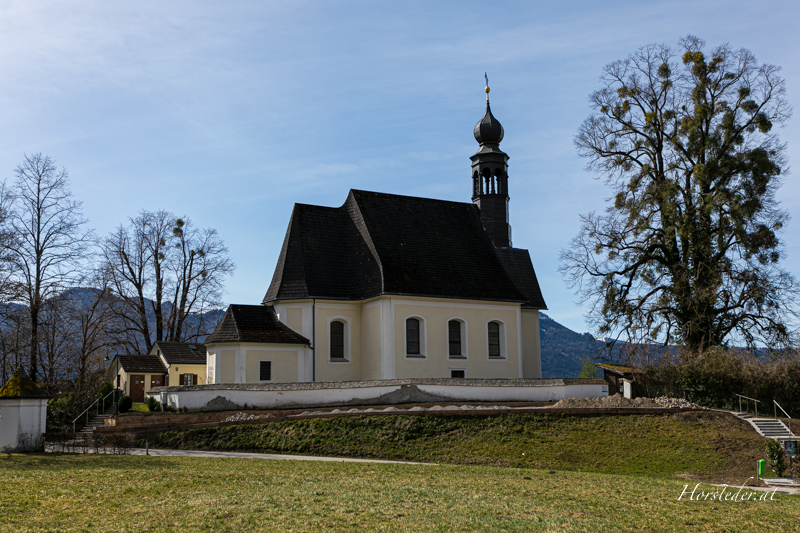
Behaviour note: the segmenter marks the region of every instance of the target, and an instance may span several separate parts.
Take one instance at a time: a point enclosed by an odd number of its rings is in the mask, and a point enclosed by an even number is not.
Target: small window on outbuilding
[[[272,361],[259,361],[259,381],[272,381]]]

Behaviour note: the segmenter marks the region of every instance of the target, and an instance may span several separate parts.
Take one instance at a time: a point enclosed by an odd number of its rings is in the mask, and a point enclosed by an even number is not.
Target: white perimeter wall
[[[337,406],[350,404],[427,402],[432,401],[478,401],[482,402],[505,401],[534,402],[555,401],[572,397],[587,398],[604,397],[608,395],[608,385],[598,383],[531,386],[503,386],[456,384],[429,384],[388,383],[372,386],[348,387],[338,386],[327,388],[321,383],[315,388],[256,390],[229,389],[209,386],[176,391],[171,387],[162,392],[150,393],[162,402],[176,409],[185,407],[190,410],[210,410],[233,409],[246,406],[250,408],[280,408],[314,406]]]
[[[41,450],[43,445],[42,436],[46,429],[46,421],[47,399],[1,399],[0,404],[0,452],[21,452]]]

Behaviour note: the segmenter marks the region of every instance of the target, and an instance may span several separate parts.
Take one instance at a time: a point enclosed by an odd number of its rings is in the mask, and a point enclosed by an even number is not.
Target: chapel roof
[[[299,344],[310,345],[310,341],[279,321],[274,309],[268,306],[260,305],[244,305],[234,304],[229,306],[224,315],[212,334],[206,339],[205,344],[232,342],[249,342],[287,344]]]
[[[496,248],[482,224],[478,208],[474,204],[355,190],[351,190],[343,206],[336,208],[299,204],[295,205],[272,282],[264,299],[265,304],[279,300],[313,298],[340,299],[363,299],[385,294],[464,299],[519,302],[528,307],[541,309],[545,306],[528,252],[524,250]]]
[[[127,355],[118,355],[119,366],[128,373],[166,373],[167,369],[159,357],[155,355],[143,355],[129,354]],[[114,368],[113,365],[109,368]]]
[[[206,365],[206,350],[204,345],[199,343],[171,342],[163,341],[159,341],[154,344],[154,350],[160,350],[161,354],[168,365],[183,364],[189,364]]]

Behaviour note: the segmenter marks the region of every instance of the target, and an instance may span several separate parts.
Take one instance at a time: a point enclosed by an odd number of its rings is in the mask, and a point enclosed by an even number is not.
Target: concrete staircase
[[[771,418],[753,418],[749,413],[737,413],[738,417],[749,422],[759,434],[767,438],[784,439],[795,437],[795,436],[784,423],[779,420]]]
[[[101,427],[105,425],[111,425],[110,420],[115,415],[111,414],[94,414],[89,420],[87,424],[80,429],[77,433],[77,435],[92,435],[95,428]]]

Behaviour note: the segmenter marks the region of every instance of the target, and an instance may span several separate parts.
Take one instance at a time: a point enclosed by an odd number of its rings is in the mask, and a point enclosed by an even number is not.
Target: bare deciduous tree
[[[16,179],[10,196],[11,204],[6,229],[12,232],[15,238],[11,242],[2,244],[14,267],[10,280],[20,288],[20,301],[28,306],[30,317],[30,350],[29,373],[32,379],[36,379],[39,363],[38,359],[40,343],[39,331],[40,315],[44,301],[70,285],[78,275],[91,237],[91,232],[83,229],[86,222],[81,213],[81,203],[74,200],[69,187],[68,173],[66,169],[58,169],[50,157],[38,153],[25,157],[22,163],[15,169]]]
[[[204,312],[209,310],[209,306],[219,306],[225,276],[231,274],[234,268],[232,261],[227,257],[227,249],[214,229],[201,229],[193,227],[188,219],[176,219],[173,231],[173,248],[168,265],[173,287],[169,316],[166,321],[166,340],[190,339],[205,334],[203,330],[191,332],[185,328],[187,317],[191,314],[197,314],[202,319]]]
[[[218,306],[225,277],[233,272],[234,266],[227,254],[227,249],[214,229],[196,229],[186,217],[180,218],[166,211],[142,211],[138,216],[129,219],[129,226],[121,226],[103,242],[103,251],[106,271],[114,294],[120,298],[115,310],[122,326],[120,333],[131,352],[149,352],[155,342],[195,340],[210,333],[210,329],[197,324],[187,328],[187,318],[195,314],[202,323],[202,313]]]

